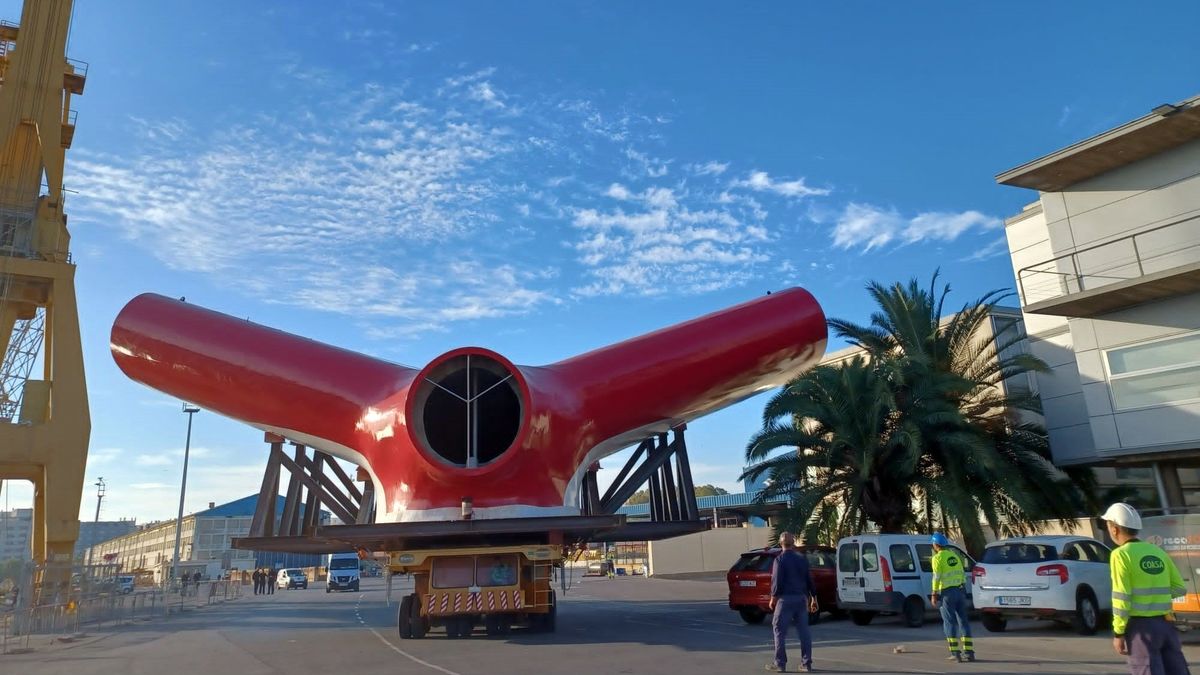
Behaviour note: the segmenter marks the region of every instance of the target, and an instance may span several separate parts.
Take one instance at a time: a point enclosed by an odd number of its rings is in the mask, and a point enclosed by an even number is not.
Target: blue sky
[[[104,475],[109,486],[102,518],[174,516],[186,420],[177,402],[124,379],[108,356],[107,333],[118,310],[137,293],[153,291],[415,367],[461,344],[485,345],[522,364],[543,364],[796,284],[812,290],[830,316],[867,320],[865,282],[927,278],[938,265],[959,303],[1013,283],[1001,223],[1037,195],[993,183],[996,173],[1200,91],[1196,78],[1198,6],[1183,1],[1150,13],[1115,3],[773,3],[647,3],[153,2],[78,0],[69,55],[91,64],[66,178],[93,422],[87,482]],[[187,511],[255,492],[266,457],[260,432],[203,412],[196,417]],[[698,482],[735,488],[746,440],[760,423],[761,397],[691,424],[689,438]],[[27,505],[31,491],[20,484],[7,491],[10,506]],[[20,3],[0,0],[0,16],[16,22]],[[80,513],[91,519],[95,492],[88,487]]]

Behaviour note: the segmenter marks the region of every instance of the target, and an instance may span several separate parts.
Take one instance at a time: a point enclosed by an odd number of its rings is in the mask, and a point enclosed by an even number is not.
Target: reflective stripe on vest
[[[1172,598],[1183,594],[1185,589],[1178,571],[1172,560],[1159,547],[1135,539],[1113,550],[1110,560],[1112,583],[1112,604],[1114,632],[1119,635],[1124,633],[1129,617],[1153,617],[1165,615],[1172,610]]]

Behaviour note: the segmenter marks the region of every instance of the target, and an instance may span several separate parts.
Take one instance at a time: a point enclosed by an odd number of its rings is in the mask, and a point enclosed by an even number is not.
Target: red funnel
[[[472,497],[476,518],[577,515],[580,478],[591,463],[630,444],[788,381],[821,358],[827,337],[824,314],[812,295],[801,289],[791,289],[543,367],[517,366],[498,354],[476,346],[457,349],[437,358],[419,372],[157,295],[139,295],[124,308],[113,325],[111,347],[117,364],[128,376],[155,389],[358,464],[370,472],[377,487],[377,522],[447,520],[459,517],[461,498]]]

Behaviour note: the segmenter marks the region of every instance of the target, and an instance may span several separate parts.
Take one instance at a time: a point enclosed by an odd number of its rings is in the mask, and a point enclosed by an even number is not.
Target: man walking
[[[933,533],[931,540],[935,554],[932,560],[933,577],[931,603],[935,608],[939,608],[943,621],[943,627],[950,653],[948,660],[961,662],[976,660],[967,609],[965,566],[960,556],[953,550],[949,548],[949,542],[943,533]]]
[[[263,583],[263,576],[261,568],[255,568],[252,574],[253,590],[254,595],[259,595],[262,589]]]
[[[809,612],[816,608],[816,592],[806,556],[796,550],[793,534],[783,531],[779,537],[781,552],[774,562],[772,570],[770,607],[773,611],[773,626],[775,653],[774,662],[766,665],[766,670],[772,672],[785,672],[787,661],[785,641],[788,628],[795,623],[801,646],[801,672],[812,672],[812,642],[808,624]]]
[[[1115,503],[1103,515],[1110,538],[1119,546],[1110,555],[1110,571],[1112,584],[1113,644],[1115,652],[1126,657],[1132,675],[1189,675],[1190,671],[1182,651],[1179,635],[1172,623],[1172,599],[1186,594],[1186,587],[1173,560],[1157,546],[1137,539],[1142,523],[1139,512],[1127,504]]]

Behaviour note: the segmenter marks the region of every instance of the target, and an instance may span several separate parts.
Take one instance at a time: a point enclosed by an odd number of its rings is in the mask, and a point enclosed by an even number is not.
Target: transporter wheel
[[[411,620],[413,600],[413,596],[409,595],[404,597],[401,601],[398,612],[398,631],[400,639],[409,639],[413,638]]]
[[[428,618],[421,614],[421,609],[422,605],[419,594],[414,593],[405,597],[410,600],[409,629],[411,639],[423,639],[427,634],[430,626]]]
[[[924,624],[925,618],[925,609],[923,600],[917,596],[910,596],[905,601],[903,607],[903,616],[906,626],[911,627],[920,627]]]
[[[484,616],[484,623],[486,634],[490,637],[496,637],[506,635],[510,632],[512,624],[512,620],[509,615],[501,614],[490,614]]]
[[[743,607],[738,610],[739,614],[744,622],[751,625],[761,624],[764,620],[766,615],[763,611],[755,607]]]
[[[1008,621],[999,615],[987,613],[981,614],[981,621],[987,631],[992,632],[1005,632]]]

